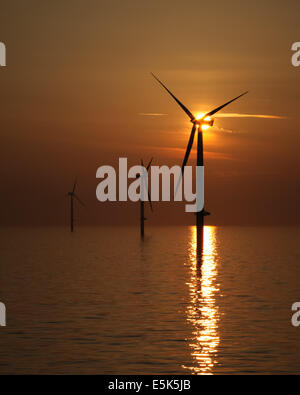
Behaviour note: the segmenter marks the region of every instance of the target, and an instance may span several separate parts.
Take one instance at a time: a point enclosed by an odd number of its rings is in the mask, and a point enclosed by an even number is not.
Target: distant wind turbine
[[[70,229],[72,233],[74,229],[74,197],[83,207],[84,205],[84,204],[75,193],[76,185],[77,187],[77,180],[75,180],[72,191],[67,194],[70,198]]]
[[[140,203],[140,233],[143,240],[144,236],[144,223],[147,218],[145,218],[145,207],[144,203],[145,203],[143,198],[144,196],[144,190],[146,186],[146,188],[149,202],[152,213],[153,211],[151,197],[148,186],[144,181],[146,174],[144,174],[149,172],[148,171],[150,167],[153,160],[153,158],[152,157],[150,161],[147,166],[148,167],[145,167],[142,159],[141,160],[141,166],[146,169],[143,174],[142,177],[139,173],[137,176],[137,179],[141,177],[140,189],[141,196]]]
[[[207,113],[199,118],[195,117],[182,102],[180,102],[164,84],[152,73],[152,75],[158,82],[172,97],[183,110],[189,117],[190,121],[193,125],[189,140],[184,159],[182,165],[181,171],[181,175],[183,175],[185,166],[186,166],[193,144],[195,134],[196,130],[198,131],[197,152],[197,166],[203,166],[204,162],[203,157],[203,137],[202,132],[207,129],[214,124],[214,120],[212,116],[231,103],[248,93],[248,91],[243,93],[240,95],[222,105]],[[203,225],[203,217],[210,214],[203,209],[202,211],[197,213],[197,225]]]

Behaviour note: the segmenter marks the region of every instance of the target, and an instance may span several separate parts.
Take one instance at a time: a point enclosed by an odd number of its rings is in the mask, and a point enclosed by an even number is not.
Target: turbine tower
[[[188,144],[182,165],[181,171],[181,175],[185,174],[184,173],[184,169],[187,163],[193,144],[196,131],[197,129],[197,166],[204,166],[203,153],[203,136],[202,132],[207,129],[214,124],[214,120],[212,116],[231,103],[248,93],[248,91],[243,93],[240,95],[222,105],[207,113],[199,119],[192,114],[184,104],[175,97],[172,93],[152,72],[152,75],[158,82],[172,97],[182,109],[189,117],[190,121],[193,125]],[[203,226],[203,217],[210,214],[203,208],[203,210],[196,213],[197,219],[197,226]]]
[[[153,159],[152,157],[150,161],[147,166],[148,167],[145,167],[142,159],[141,160],[141,166],[146,169],[146,170],[142,176],[142,178],[140,174],[137,175],[137,179],[141,177],[140,190],[141,194],[140,205],[140,230],[141,238],[144,239],[144,225],[146,219],[147,221],[147,218],[145,218],[145,202],[143,196],[144,198],[144,189],[146,188],[148,196],[148,198],[151,210],[153,213],[153,210],[151,198],[148,186],[145,182],[145,177],[151,165]]]
[[[83,207],[84,205],[84,204],[75,193],[76,185],[77,187],[77,180],[75,180],[72,191],[67,194],[70,198],[70,229],[72,233],[74,229],[74,197]]]

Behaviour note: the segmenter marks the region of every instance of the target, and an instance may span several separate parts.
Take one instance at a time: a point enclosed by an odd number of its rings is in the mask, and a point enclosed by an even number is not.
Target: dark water
[[[267,228],[205,227],[201,265],[198,266],[196,229],[192,227],[147,228],[148,236],[143,244],[139,239],[136,228],[80,228],[72,235],[64,228],[4,229],[0,230],[1,246],[0,275],[0,301],[7,305],[7,327],[0,327],[0,373],[6,373],[159,374],[176,373],[180,374],[257,373],[300,373],[300,329],[291,325],[291,305],[300,299],[300,228]]]

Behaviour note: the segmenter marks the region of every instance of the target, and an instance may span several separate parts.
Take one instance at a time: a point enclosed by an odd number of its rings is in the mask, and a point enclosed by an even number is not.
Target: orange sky
[[[0,68],[1,159],[1,207],[0,224],[63,224],[67,222],[67,204],[65,193],[71,188],[74,177],[78,176],[78,193],[88,206],[80,211],[80,224],[136,223],[139,209],[135,204],[102,204],[96,201],[96,169],[103,164],[115,165],[119,156],[128,157],[132,166],[143,157],[146,161],[153,155],[157,165],[181,165],[191,128],[187,117],[150,75],[151,70],[195,113],[208,111],[246,90],[251,92],[225,109],[222,113],[278,116],[284,119],[229,116],[216,118],[215,127],[205,134],[206,207],[213,215],[207,219],[210,224],[299,224],[300,216],[298,205],[300,160],[298,155],[300,140],[299,91],[300,69],[291,65],[291,44],[300,40],[298,19],[300,6],[297,0],[246,2],[229,0],[212,2],[167,0],[99,0],[47,2],[30,0],[1,4],[0,21],[0,40],[7,46],[7,68]],[[194,223],[194,217],[184,212],[184,204],[156,204],[151,223]],[[189,165],[194,163],[196,153],[192,153]],[[158,117],[142,114],[166,114]]]

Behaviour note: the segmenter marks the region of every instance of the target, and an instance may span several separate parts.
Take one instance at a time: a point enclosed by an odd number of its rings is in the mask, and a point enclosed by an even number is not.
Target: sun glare
[[[204,131],[208,130],[209,129],[211,125],[207,124],[202,124],[201,126],[201,130]],[[202,119],[205,115],[205,113],[199,113],[196,118],[197,120]],[[213,119],[209,116],[208,116],[203,119],[204,122],[209,122]]]
[[[198,245],[197,234],[197,229],[195,225],[191,230],[189,249],[190,279],[188,283],[190,298],[190,302],[187,307],[187,320],[192,326],[192,332],[189,341],[193,362],[191,366],[182,366],[195,375],[208,374],[212,374],[218,364],[218,352],[220,341],[219,325],[220,315],[219,309],[216,298],[220,291],[218,276],[218,260],[216,231],[216,227],[206,226],[203,229],[203,244]]]
[[[204,131],[208,130],[211,125],[207,124],[202,124],[201,126],[201,130]],[[205,115],[205,113],[198,113],[196,117],[197,121],[198,120],[202,119]],[[208,116],[204,118],[203,121],[208,122],[209,122],[213,119],[209,116]]]
[[[201,125],[201,130],[203,131],[208,130],[210,126],[206,124],[202,124],[204,125]]]
[[[198,113],[196,117],[197,120],[201,119],[205,114],[206,113]]]

